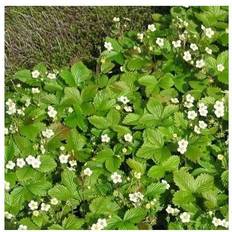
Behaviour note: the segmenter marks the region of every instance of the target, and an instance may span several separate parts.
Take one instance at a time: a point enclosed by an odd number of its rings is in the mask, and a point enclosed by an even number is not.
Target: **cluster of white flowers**
[[[54,73],[48,73],[47,78],[52,80],[56,79],[56,74]]]
[[[49,139],[50,138],[55,135],[54,134],[54,133],[52,129],[47,129],[43,131],[42,130],[42,134],[44,137]]]
[[[180,214],[180,218],[183,223],[187,223],[191,221],[190,220],[191,215],[189,213],[185,212],[184,212]]]
[[[6,211],[4,213],[5,218],[10,220],[11,219],[15,216],[14,215]]]
[[[83,174],[86,176],[91,176],[93,172],[92,171],[90,168],[86,168],[83,170]]]
[[[132,112],[133,110],[134,109],[130,106],[126,105],[125,107],[124,105],[124,110],[127,112]]]
[[[143,200],[144,196],[141,192],[133,192],[135,193],[130,193],[129,196],[130,201],[134,203],[139,203]]]
[[[161,183],[164,184],[166,189],[168,190],[170,187],[170,186],[166,180],[161,180]]]
[[[152,32],[156,31],[156,28],[154,24],[149,24],[148,26],[148,30]]]
[[[111,176],[111,180],[112,180],[114,184],[121,183],[122,181],[122,176],[116,172],[114,172]]]
[[[224,115],[224,102],[222,101],[216,101],[214,105],[214,112],[217,118],[223,117]]]
[[[194,132],[198,134],[202,133],[201,132],[201,129],[203,129],[207,128],[207,124],[203,121],[201,119],[198,123],[198,125],[195,125],[194,128]]]
[[[15,101],[14,103],[12,99],[8,99],[6,103],[6,104],[8,108],[8,110],[6,112],[7,114],[12,115],[16,113],[16,105]]]
[[[36,159],[34,156],[30,155],[25,159],[27,163],[27,164],[32,166],[34,168],[39,168],[41,164],[40,157],[39,155]],[[21,161],[21,167],[23,165],[23,161]]]
[[[174,216],[178,215],[180,211],[178,208],[172,208],[171,205],[168,205],[167,209],[166,207],[166,211],[169,215],[170,214]]]
[[[136,46],[135,46],[132,48],[140,54],[142,52],[140,47]]]
[[[107,225],[107,220],[103,218],[104,219],[100,218],[99,218],[97,222],[98,223],[96,223],[91,226],[91,230],[100,230],[104,229]]]
[[[119,96],[117,100],[125,105],[130,102],[128,98],[125,96],[120,96],[120,98]]]
[[[183,154],[187,151],[188,141],[184,139],[181,139],[178,143],[178,147],[177,151],[182,154]]]
[[[54,119],[56,117],[57,113],[57,112],[53,106],[48,106],[48,113],[49,117],[50,117]]]
[[[109,143],[110,141],[110,136],[109,138],[108,134],[104,134],[102,135],[101,136],[101,142],[105,143]]]
[[[184,103],[184,107],[189,108],[193,107],[193,103],[195,99],[194,98],[191,94],[187,94],[185,98],[186,100]]]
[[[201,25],[201,28],[205,34],[208,38],[212,38],[212,37],[215,33],[211,28],[207,28],[203,25]]]
[[[128,133],[124,135],[124,140],[127,142],[131,143],[133,139],[133,136],[129,133]]]
[[[40,72],[38,70],[34,70],[33,72],[32,70],[32,78],[36,79],[40,76]]]
[[[159,47],[163,47],[164,45],[164,39],[162,38],[158,38],[156,39],[156,43]]]
[[[108,51],[112,51],[113,49],[111,42],[106,42],[105,41],[104,46],[107,50]]]
[[[215,227],[221,226],[227,228],[229,227],[229,222],[228,221],[224,219],[222,220],[218,218],[214,217],[213,218],[212,222]]]
[[[198,103],[198,111],[200,115],[201,116],[206,117],[208,113],[207,105],[206,105],[203,103]]]

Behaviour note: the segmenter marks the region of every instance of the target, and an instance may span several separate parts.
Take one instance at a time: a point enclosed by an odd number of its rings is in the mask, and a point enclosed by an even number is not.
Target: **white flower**
[[[196,112],[192,110],[193,111],[188,111],[188,116],[187,114],[188,119],[193,120],[197,117],[197,113]]]
[[[85,174],[83,175],[90,176],[92,175],[92,170],[90,168],[86,168],[86,170],[85,168],[83,172]]]
[[[181,153],[182,154],[183,154],[187,151],[188,141],[184,139],[180,139],[182,140],[178,141],[178,147],[177,151]]]
[[[41,211],[45,211],[45,212],[49,211],[50,207],[52,207],[48,204],[42,203],[41,206]]]
[[[218,64],[217,66],[217,70],[220,72],[222,72],[224,69],[224,65],[222,64]]]
[[[213,218],[212,222],[215,227],[217,227],[221,225],[221,219],[214,217]]]
[[[202,130],[203,129],[207,128],[207,125],[204,121],[200,120],[199,122],[199,126]]]
[[[193,103],[189,102],[185,101],[187,102],[184,102],[184,107],[188,108],[188,109],[193,107],[194,106]]]
[[[37,78],[39,77],[40,73],[38,70],[34,70],[33,72],[32,70],[32,77],[36,79]]]
[[[117,100],[122,103],[125,104],[129,103],[129,99],[125,96],[120,96]]]
[[[172,41],[172,43],[174,47],[174,48],[178,48],[181,47],[181,40],[176,40],[178,41]]]
[[[34,160],[36,158],[30,155],[26,158],[26,161],[29,165],[33,165],[32,164]]]
[[[7,135],[9,134],[9,129],[8,128],[4,128],[4,134]]]
[[[50,202],[51,202],[52,205],[57,205],[59,201],[58,200],[57,198],[52,198]]]
[[[111,178],[114,184],[119,183],[123,182],[122,181],[122,176],[120,175],[116,172],[114,172],[111,176]]]
[[[204,29],[205,35],[209,38],[210,38],[215,34],[213,30],[210,28],[206,28]]]
[[[4,211],[4,214],[5,218],[10,220],[11,219],[15,216],[10,213],[6,211],[5,213]]]
[[[20,224],[18,228],[18,230],[27,230],[28,227],[25,225]]]
[[[149,24],[148,26],[148,30],[152,31],[152,32],[156,31],[156,28],[154,24]]]
[[[194,51],[198,50],[198,46],[194,43],[191,43],[190,46],[190,48]]]
[[[179,101],[178,98],[172,98],[170,99],[172,103],[176,104],[180,102]]]
[[[99,218],[97,222],[97,224],[101,227],[99,228],[103,229],[107,226],[107,222],[106,219],[103,219]]]
[[[56,74],[54,73],[49,73],[47,76],[47,78],[52,79],[50,80],[56,79]]]
[[[184,33],[179,35],[179,39],[183,41],[184,39],[185,41],[186,37]]]
[[[166,207],[166,212],[169,214],[173,214],[174,213],[174,209],[170,206],[172,205],[168,205],[167,209]]]
[[[222,154],[218,154],[217,157],[218,160],[223,160],[224,158],[224,156]]]
[[[223,117],[224,115],[224,109],[218,109],[214,111],[215,114],[217,118]]]
[[[113,22],[119,22],[120,20],[120,18],[118,17],[114,17],[113,20]]]
[[[21,168],[25,166],[26,164],[23,158],[18,158],[16,164],[17,162],[17,166]]]
[[[10,99],[8,99],[6,103],[7,107],[8,105],[8,110],[5,112],[10,115],[11,115],[15,114],[17,110],[16,109],[16,103],[14,102]]]
[[[184,154],[187,150],[187,148],[185,147],[178,147],[177,151],[182,154]]]
[[[37,157],[38,158],[34,158],[31,165],[32,165],[33,168],[39,168],[41,164],[41,162],[39,158]]]
[[[122,151],[124,153],[128,152],[127,151],[127,148],[123,148]]]
[[[68,109],[68,113],[72,113],[74,111],[72,107],[69,107]]]
[[[77,161],[75,160],[70,160],[69,163],[71,167],[73,167],[77,165]]]
[[[131,134],[129,133],[128,133],[124,135],[124,140],[127,142],[132,142],[133,138]]]
[[[25,107],[27,107],[31,104],[31,100],[30,99],[26,99],[25,103]]]
[[[205,63],[203,59],[199,60],[196,61],[196,66],[197,68],[201,68],[205,66]]]
[[[28,205],[31,210],[35,210],[38,209],[38,202],[37,202],[33,200],[31,200]]]
[[[4,183],[4,187],[6,191],[9,191],[10,189],[10,182],[5,181]]]
[[[34,210],[36,211],[33,211],[32,215],[33,213],[33,216],[38,217],[40,213],[38,210]]]
[[[212,53],[212,49],[211,49],[207,47],[205,48],[206,54],[207,52],[210,56]]]
[[[112,51],[113,49],[111,42],[106,42],[105,41],[104,46],[107,50],[108,51]]]
[[[190,222],[190,214],[186,212],[184,212],[180,214],[180,218],[183,223],[187,223]]]
[[[229,222],[227,220],[223,219],[221,222],[221,226],[225,227],[226,228],[230,227],[229,226]]]
[[[13,170],[15,166],[15,163],[14,162],[10,160],[11,161],[8,161],[7,165],[6,163],[6,168],[12,170]]]
[[[101,142],[107,143],[110,142],[110,137],[106,134],[102,135],[101,136]]]
[[[65,147],[64,146],[60,146],[60,150],[63,151],[65,150]]]
[[[132,112],[133,110],[131,106],[124,106],[124,110],[127,112]]]
[[[18,109],[17,112],[18,115],[20,115],[24,116],[25,114],[23,110],[22,109]]]
[[[165,46],[164,45],[164,39],[160,38],[157,38],[156,40],[156,44],[160,46],[161,47]]]
[[[224,110],[224,105],[223,101],[216,101],[214,105],[214,109],[218,109],[221,108],[219,109],[223,108]]]
[[[101,230],[102,229],[101,226],[96,223],[97,224],[94,224],[91,226],[91,230],[95,230],[93,231],[97,230]]]
[[[202,116],[206,117],[208,113],[207,106],[203,103],[199,103],[198,105],[198,109],[200,116]]]
[[[169,190],[170,186],[166,180],[161,180],[161,184],[162,182],[165,186],[167,190],[168,188]]]
[[[44,131],[42,131],[42,135],[46,138],[51,138],[54,134],[53,130],[51,129],[47,129]]]
[[[196,134],[200,134],[201,133],[200,129],[196,124],[194,127],[194,131]]]
[[[54,118],[56,117],[57,113],[57,112],[53,106],[48,106],[48,113],[49,117]]]
[[[130,201],[135,202],[133,203],[137,203],[142,200],[143,200],[144,196],[143,194],[139,192],[137,192],[129,194],[129,197]]]
[[[223,117],[224,115],[224,105],[223,101],[216,101],[214,105],[214,112],[217,118]]]
[[[60,163],[64,164],[68,163],[69,155],[61,154],[59,157]]]
[[[185,51],[183,57],[183,59],[187,62],[191,60],[191,58],[192,60],[191,55],[189,51]]]
[[[40,92],[39,88],[32,88],[31,90],[33,94],[35,94],[40,93]]]
[[[138,33],[137,36],[137,38],[141,41],[143,41],[144,34],[142,33]]]
[[[142,174],[141,172],[134,172],[134,175],[136,179],[140,179]]]

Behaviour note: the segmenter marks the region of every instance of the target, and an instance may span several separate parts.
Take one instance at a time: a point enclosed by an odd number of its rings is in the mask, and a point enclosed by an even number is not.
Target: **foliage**
[[[107,37],[104,45],[106,49],[100,54],[96,70],[92,70],[83,62],[78,62],[69,67],[65,67],[56,72],[52,72],[43,64],[36,65],[32,70],[23,69],[15,73],[13,82],[7,83],[5,128],[5,159],[6,163],[5,176],[5,213],[7,229],[25,228],[32,229],[119,229],[123,230],[136,229],[228,229],[228,75],[228,7],[172,7],[169,15],[153,14],[154,23],[143,32],[132,31],[121,33],[121,25],[116,18],[112,37]]]

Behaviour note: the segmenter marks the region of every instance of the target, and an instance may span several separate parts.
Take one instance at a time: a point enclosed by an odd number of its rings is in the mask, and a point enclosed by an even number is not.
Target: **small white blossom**
[[[134,175],[136,179],[140,179],[142,174],[141,172],[134,172]]]
[[[102,135],[101,136],[101,142],[108,143],[110,142],[110,137],[106,134]]]
[[[129,197],[130,201],[135,202],[133,203],[137,203],[143,200],[144,196],[143,194],[139,192],[137,192],[129,194]]]
[[[90,168],[86,168],[86,170],[85,168],[83,172],[85,174],[83,175],[90,176],[92,175],[92,170]]]
[[[120,20],[120,18],[118,17],[114,17],[113,20],[113,22],[119,22]]]
[[[184,139],[180,139],[182,140],[178,141],[178,147],[177,151],[181,153],[182,154],[183,154],[187,151],[188,141]]]
[[[59,157],[60,162],[61,164],[65,164],[69,162],[68,161],[70,155],[61,154]]]
[[[33,94],[35,94],[40,93],[40,92],[39,88],[32,88],[31,90]]]
[[[224,156],[222,154],[218,154],[217,157],[218,160],[223,160],[224,158]]]
[[[18,158],[16,162],[18,167],[20,167],[21,168],[25,166],[26,164],[23,158]]]
[[[5,218],[10,220],[11,219],[15,216],[14,215],[6,211],[4,214]]]
[[[204,29],[205,35],[209,38],[210,38],[215,34],[213,30],[210,28],[206,28]]]
[[[132,112],[133,110],[131,106],[124,106],[124,110],[127,112]]]
[[[161,47],[165,46],[164,45],[164,39],[161,38],[157,38],[156,40],[156,44]]]
[[[77,166],[77,161],[75,160],[70,160],[69,163],[71,167],[73,167]]]
[[[208,113],[207,106],[203,103],[199,103],[198,105],[198,109],[200,116],[202,116],[206,117]]]
[[[129,133],[128,133],[124,135],[124,139],[126,142],[130,142],[131,143],[133,139],[132,135]]]
[[[191,43],[190,46],[190,48],[194,51],[198,50],[198,46],[194,43]]]
[[[194,127],[194,131],[196,134],[200,134],[201,133],[200,129],[196,124]]]
[[[205,63],[203,59],[199,60],[196,61],[196,66],[197,68],[201,68],[205,66]]]
[[[169,189],[170,187],[170,186],[166,180],[161,180],[161,183],[165,185],[166,189]]]
[[[106,42],[105,41],[104,46],[107,50],[108,51],[112,51],[113,49],[111,42]]]
[[[27,164],[32,165],[32,164],[34,160],[36,158],[30,155],[26,158],[26,160]]]
[[[180,102],[179,101],[178,98],[172,98],[170,99],[172,103],[176,104]]]
[[[122,151],[124,153],[128,152],[127,151],[127,148],[123,148]]]
[[[48,204],[42,203],[41,206],[41,211],[45,211],[45,212],[49,211],[50,207],[52,207]]]
[[[32,70],[32,76],[35,80],[36,79],[40,76],[40,72],[38,70],[34,70],[33,72]]]
[[[116,172],[114,172],[111,176],[111,178],[114,184],[119,183],[123,182],[122,181],[122,176],[120,175]]]
[[[7,114],[12,115],[16,113],[17,111],[16,107],[16,103],[11,99],[8,99],[6,103],[7,107],[8,105],[8,110],[6,112]]]
[[[38,202],[37,202],[33,200],[31,200],[28,205],[31,210],[37,210],[38,208]]]
[[[180,34],[179,37],[180,40],[184,41],[186,38],[185,34],[183,33],[184,34]]]
[[[126,105],[128,102],[129,104],[129,99],[125,96],[120,96],[117,100],[122,103]]]
[[[10,190],[10,182],[5,181],[4,186],[5,190],[8,191]]]
[[[52,129],[47,129],[44,131],[42,131],[42,135],[46,138],[50,138],[55,135],[54,134],[54,133]]]
[[[57,112],[53,106],[48,106],[48,113],[49,117],[50,117],[54,119],[56,117],[57,113]]]
[[[56,79],[56,74],[54,73],[49,73],[47,76],[47,78],[52,80],[55,79]]]
[[[8,128],[4,128],[4,134],[7,135],[9,134],[9,129]]]
[[[57,205],[59,201],[58,200],[57,198],[52,198],[50,202],[51,202],[52,205]]]
[[[205,48],[206,54],[207,52],[210,56],[212,53],[212,49],[211,49],[207,47]]]
[[[38,210],[34,210],[32,214],[34,215],[32,216],[38,217],[40,213]]]
[[[148,30],[153,32],[156,31],[156,28],[154,24],[149,24],[148,26]]]
[[[188,111],[188,116],[187,114],[188,119],[193,120],[197,117],[197,113],[196,112],[192,110],[193,111]]]
[[[26,99],[25,106],[26,107],[28,107],[31,103],[31,99]]]
[[[221,72],[225,69],[223,64],[219,64],[217,65],[217,69],[220,73]]]
[[[20,224],[18,228],[18,230],[27,230],[29,228],[25,225]]]
[[[187,62],[191,60],[192,59],[191,55],[189,51],[185,51],[183,57],[183,59]]]
[[[180,218],[183,223],[187,223],[190,222],[190,214],[186,212],[184,212],[180,214]]]
[[[199,122],[199,126],[202,130],[203,129],[207,128],[207,125],[204,121],[200,120]]]
[[[94,224],[91,226],[91,230],[97,231],[95,230],[101,230],[102,229],[101,226],[96,223],[97,224]]]
[[[224,105],[223,101],[216,101],[214,105],[214,112],[217,118],[223,117],[224,115]]]
[[[176,40],[178,41],[172,41],[172,46],[173,44],[174,48],[178,48],[181,47],[181,40]]]
[[[10,160],[11,161],[8,161],[7,165],[6,163],[6,168],[12,170],[13,170],[15,166],[15,163],[14,162]]]
[[[72,107],[69,107],[68,109],[68,113],[72,113],[74,111]]]
[[[141,41],[143,41],[144,34],[142,33],[138,33],[137,36],[137,38]]]
[[[107,223],[106,219],[99,218],[97,222],[97,224],[102,228],[100,229],[104,229],[107,225]]]
[[[36,169],[40,167],[41,163],[40,159],[39,158],[38,156],[37,158],[33,158],[35,159],[33,160],[31,166],[32,164],[32,167]]]
[[[193,107],[194,106],[193,103],[189,102],[185,101],[187,102],[184,102],[184,107],[188,108],[188,109]]]

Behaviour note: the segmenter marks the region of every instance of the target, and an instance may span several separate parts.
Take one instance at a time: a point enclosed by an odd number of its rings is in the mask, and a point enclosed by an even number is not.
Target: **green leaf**
[[[136,156],[141,158],[148,159],[153,158],[154,152],[155,154],[154,145],[148,143],[144,143],[138,150],[136,154]]]
[[[165,169],[161,166],[159,165],[156,165],[152,166],[149,170],[147,175],[150,177],[157,179],[159,179],[163,177],[165,173]]]
[[[147,62],[144,58],[140,57],[133,57],[135,58],[130,58],[127,63],[127,68],[132,71],[137,70],[138,70],[144,67]]]
[[[77,217],[73,215],[70,215],[64,219],[62,223],[63,228],[66,230],[76,230],[81,229],[82,225],[85,223],[84,219],[80,218]]]
[[[66,69],[62,69],[59,74],[63,80],[64,80],[67,85],[71,87],[75,87],[76,85],[74,77],[70,71]]]
[[[109,124],[110,123],[106,120],[107,119],[101,116],[95,116],[97,115],[93,116],[92,116],[88,118],[89,122],[97,128],[100,129],[104,129],[108,128]]]
[[[113,126],[118,124],[120,120],[120,113],[115,109],[111,109],[108,113],[106,119],[108,121],[109,125]]]
[[[86,138],[75,129],[72,129],[69,134],[67,141],[67,146],[70,150],[74,150],[76,154],[77,153],[82,149],[86,143]]]
[[[45,124],[40,122],[34,122],[33,124],[25,125],[24,125],[19,128],[20,134],[24,136],[30,140],[34,141],[39,133],[45,128]]]
[[[127,159],[126,163],[127,163],[130,168],[136,172],[139,172],[143,174],[145,172],[146,166],[145,164],[133,159]]]
[[[48,191],[48,193],[49,195],[63,201],[71,200],[69,199],[72,198],[72,195],[68,188],[63,185],[60,184],[56,184],[53,188]]]
[[[120,166],[121,162],[119,158],[117,157],[109,157],[105,162],[106,169],[111,172],[115,172]]]
[[[48,181],[44,180],[40,180],[40,181],[33,183],[29,184],[26,186],[29,191],[35,195],[41,196],[45,196],[46,195],[49,188],[51,188],[51,183]]]
[[[166,172],[167,171],[173,171],[177,170],[180,163],[180,159],[179,156],[172,155],[174,156],[169,157],[167,160],[162,163],[162,165]]]
[[[40,175],[42,174],[38,173],[38,171],[29,166],[26,166],[22,168],[16,170],[16,174],[18,181],[28,181],[29,179],[33,179],[39,177],[40,177]]]
[[[74,180],[76,177],[75,173],[72,171],[66,169],[66,170],[63,171],[61,175],[62,182],[63,186],[64,184],[72,194],[73,196],[77,191],[77,186],[75,182],[74,181]]]
[[[152,148],[159,148],[163,147],[164,143],[163,136],[161,132],[157,129],[149,129],[149,128],[145,130],[145,139],[146,137],[145,141],[153,145],[154,147]]]
[[[145,209],[143,208],[133,208],[128,210],[127,210],[125,214],[123,219],[124,221],[128,221],[132,223],[138,223],[142,221],[145,217],[147,213]]]
[[[170,73],[168,73],[164,75],[159,81],[159,86],[164,89],[166,89],[171,88],[174,84],[173,78],[174,78],[172,74]]]
[[[40,168],[38,170],[42,172],[51,172],[55,169],[57,165],[55,161],[51,156],[47,155],[43,155],[43,157],[42,155],[40,159],[41,163]]]
[[[214,184],[214,178],[208,174],[203,173],[201,174],[196,178],[195,183],[195,188],[196,188],[195,192],[201,193],[206,192],[213,188]]]
[[[150,98],[147,104],[147,108],[149,112],[153,114],[154,118],[153,116],[154,120],[160,120],[162,116],[163,109],[163,105],[158,101],[153,98]]]
[[[71,67],[71,72],[77,85],[80,85],[80,83],[87,80],[91,78],[92,74],[92,72],[81,62],[79,62],[75,64]]]
[[[153,183],[151,184],[147,187],[147,189],[145,195],[148,197],[158,198],[156,197],[158,196],[166,191],[166,188],[164,184],[160,183]]]
[[[64,106],[72,106],[76,104],[81,104],[81,99],[79,90],[75,87],[65,87],[64,91],[64,95],[63,99],[62,99],[60,104]]]
[[[130,113],[126,115],[122,122],[123,124],[128,125],[137,125],[138,121],[140,117],[140,115],[134,113]]]

